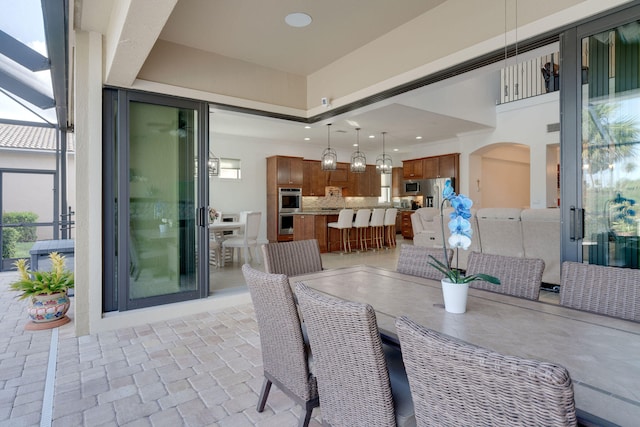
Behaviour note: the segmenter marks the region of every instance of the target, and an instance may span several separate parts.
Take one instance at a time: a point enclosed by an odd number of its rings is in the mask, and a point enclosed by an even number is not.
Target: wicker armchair
[[[257,407],[258,412],[263,412],[271,386],[275,385],[303,408],[303,415],[300,419],[299,426],[308,426],[313,409],[319,405],[316,380],[309,370],[308,361],[309,355],[305,345],[297,309],[287,276],[264,273],[244,264],[242,269],[254,306],[259,329],[263,363],[264,380]]]
[[[429,257],[430,255],[444,264],[448,264],[444,257],[444,252],[442,248],[433,248],[403,244],[401,247],[396,269],[397,272],[426,278],[436,280],[441,280],[445,275],[431,265],[432,260]],[[451,262],[453,254],[452,249],[446,249],[449,263]]]
[[[539,259],[514,257],[476,252],[472,252],[469,256],[466,273],[468,275],[482,273],[494,276],[500,279],[501,285],[496,285],[482,281],[474,281],[468,284],[471,287],[533,300],[538,300],[545,265],[543,260]]]
[[[369,305],[346,301],[324,295],[306,287],[303,283],[296,283],[296,293],[301,311],[304,318],[314,359],[314,372],[317,378],[319,394],[322,404],[323,425],[353,427],[415,426],[415,421],[408,385],[400,357],[395,361],[390,357],[391,363],[387,364],[373,308]],[[388,348],[389,353],[393,354],[393,349]]]
[[[587,264],[565,261],[562,266],[560,293],[560,304],[567,307],[588,311],[634,321],[640,321],[640,270],[634,269]]]
[[[550,363],[504,355],[466,343],[420,326],[406,317],[400,317],[395,321],[415,408],[417,426],[476,426],[485,425],[510,427],[515,426],[573,426],[577,425],[573,386],[569,373],[564,367]]]
[[[262,245],[262,250],[265,268],[265,272],[276,274],[284,274],[290,277],[314,272],[322,270],[322,261],[318,242],[315,238],[310,240],[270,243]]]

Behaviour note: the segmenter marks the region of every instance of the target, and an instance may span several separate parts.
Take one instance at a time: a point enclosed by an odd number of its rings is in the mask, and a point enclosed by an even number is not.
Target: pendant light
[[[376,171],[380,174],[389,174],[392,172],[392,168],[393,164],[391,156],[387,155],[385,152],[385,136],[386,132],[382,132],[382,154],[377,157],[376,162]]]
[[[357,136],[357,144],[356,151],[351,155],[350,171],[354,173],[364,173],[366,170],[366,158],[364,153],[360,152],[359,147],[359,132],[360,128],[356,128]]]
[[[330,128],[331,124],[327,124],[328,142],[327,148],[323,151],[321,161],[321,169],[331,171],[336,170],[337,166],[337,155],[335,150],[330,147]]]

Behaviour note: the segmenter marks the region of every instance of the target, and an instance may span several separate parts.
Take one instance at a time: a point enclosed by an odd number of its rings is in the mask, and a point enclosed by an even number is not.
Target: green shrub
[[[16,249],[16,245],[20,234],[16,229],[10,228],[4,228],[2,235],[2,255],[3,259],[12,258],[15,256]]]
[[[32,223],[36,222],[38,219],[38,214],[31,212],[8,212],[3,214],[3,224],[9,224]],[[37,239],[37,230],[36,226],[31,226],[27,227],[15,228],[19,235],[17,241],[24,242],[35,242]]]

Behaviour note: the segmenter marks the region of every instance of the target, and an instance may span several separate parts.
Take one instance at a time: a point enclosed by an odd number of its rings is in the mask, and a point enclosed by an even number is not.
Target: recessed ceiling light
[[[303,128],[308,129],[312,128],[310,127],[312,126],[308,126],[308,125]]]
[[[312,18],[308,14],[304,13],[291,13],[285,17],[285,22],[290,26],[299,28],[308,26],[312,22]]]
[[[356,143],[353,144],[354,147],[358,147],[358,144]]]
[[[309,141],[311,139],[309,137],[305,137],[304,139],[305,141]]]
[[[417,141],[418,140],[421,140],[422,138],[422,136],[416,136]]]
[[[369,138],[370,139],[374,139],[375,137],[375,135],[369,135],[368,139]]]
[[[394,148],[393,150],[394,152],[398,152],[400,150],[398,148]]]

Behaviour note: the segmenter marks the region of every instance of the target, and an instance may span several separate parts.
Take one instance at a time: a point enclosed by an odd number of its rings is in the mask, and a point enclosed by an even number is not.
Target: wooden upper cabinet
[[[439,156],[439,177],[457,177],[457,173],[459,168],[459,154],[449,154],[451,155]]]
[[[350,164],[348,163],[339,162],[337,165],[336,170],[328,172],[328,185],[341,187],[345,187],[349,186],[349,172]]]
[[[393,167],[392,170],[392,197],[399,197],[403,196],[403,167]]]
[[[403,179],[423,179],[423,159],[418,159],[416,160],[411,160],[403,161]]]
[[[446,177],[457,177],[459,158],[459,154],[450,154],[441,156],[431,157],[423,159],[424,175],[424,179]]]
[[[381,191],[381,179],[379,174],[377,173],[375,165],[367,165],[364,173],[351,173],[352,181],[354,181],[353,191],[349,196],[376,197],[380,197]]]
[[[277,156],[276,161],[277,185],[290,185],[303,187],[303,159],[295,157],[287,157]]]
[[[302,196],[325,196],[325,188],[327,184],[328,172],[321,170],[321,161],[307,160],[303,160],[303,177]]]

